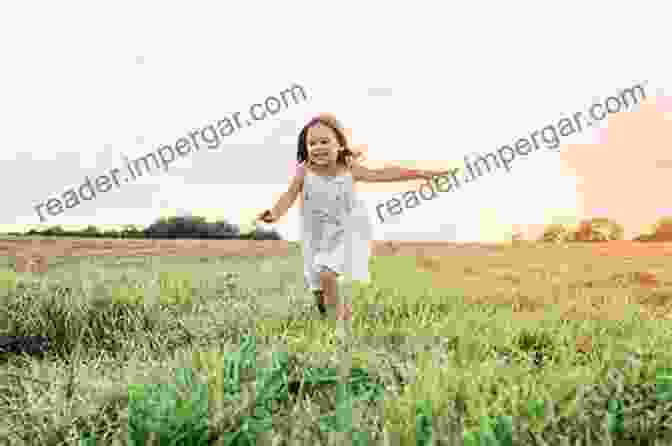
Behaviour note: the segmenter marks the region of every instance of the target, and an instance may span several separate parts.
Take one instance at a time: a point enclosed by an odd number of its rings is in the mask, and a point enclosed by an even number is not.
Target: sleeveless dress
[[[353,178],[350,173],[334,176],[322,176],[306,171],[302,193],[301,214],[301,228],[305,284],[311,291],[321,289],[319,275],[321,271],[332,271],[338,274],[340,280],[348,280],[369,281],[369,273],[370,241],[372,237],[372,225],[365,204],[356,194]]]

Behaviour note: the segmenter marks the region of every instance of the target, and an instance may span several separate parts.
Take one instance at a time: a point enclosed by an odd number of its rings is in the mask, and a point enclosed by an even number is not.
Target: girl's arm
[[[302,166],[298,166],[296,174],[290,183],[287,191],[283,193],[275,205],[269,210],[264,211],[258,215],[259,219],[267,223],[271,223],[275,222],[285,215],[288,210],[292,207],[303,186],[305,174],[305,168]]]
[[[357,163],[352,163],[352,173],[355,180],[365,182],[394,182],[415,180],[422,179],[431,180],[433,177],[450,174],[454,170],[427,170],[409,169],[396,166],[387,167],[376,169],[369,169]]]

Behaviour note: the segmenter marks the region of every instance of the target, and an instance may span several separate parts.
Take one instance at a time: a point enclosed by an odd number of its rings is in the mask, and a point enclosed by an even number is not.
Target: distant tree
[[[596,238],[600,241],[622,240],[624,235],[624,228],[619,224],[612,220],[605,218],[593,218],[588,222],[593,232],[597,234]]]
[[[219,220],[213,223],[208,223],[204,217],[186,216],[181,216],[158,220],[143,231],[148,238],[166,238],[189,239],[236,239],[240,237],[239,228],[235,225],[231,224],[224,220]]]
[[[99,231],[97,227],[93,225],[88,225],[82,232],[82,236],[87,237],[96,237],[99,235]]]
[[[100,233],[100,238],[112,239],[116,239],[119,238],[119,233],[116,231],[112,230],[108,230]]]
[[[539,240],[540,241],[548,243],[560,243],[566,241],[569,234],[569,232],[563,225],[559,224],[550,224],[544,228],[544,230]]]
[[[39,232],[39,235],[46,236],[61,236],[65,235],[66,231],[59,225],[55,225],[57,226],[52,226],[48,228],[43,231]]]
[[[194,233],[197,237],[198,238],[203,239],[208,238],[211,230],[211,225],[208,223],[204,221],[203,222],[197,221],[194,225]]]
[[[257,226],[254,231],[250,234],[252,240],[283,240],[282,237],[275,229],[267,230]]]
[[[575,240],[585,242],[603,242],[623,239],[624,231],[623,227],[612,220],[605,218],[592,218],[581,222],[578,229],[575,233]]]
[[[104,231],[93,225],[88,225],[85,229],[76,231],[65,231],[61,226],[53,226],[41,231],[33,229],[22,235],[60,236],[83,237],[114,238],[180,239],[208,239],[231,240],[235,239],[250,240],[282,240],[282,236],[275,229],[269,230],[257,226],[252,232],[241,234],[239,226],[222,219],[212,222],[207,222],[205,217],[185,215],[173,217],[161,217],[145,228],[128,224],[123,226],[121,230],[108,230]]]
[[[169,223],[168,223],[167,219],[162,218],[151,224],[146,228],[144,230],[145,236],[148,238],[168,238],[171,234],[171,228]]]
[[[552,224],[547,226],[538,241],[557,243],[578,242],[602,242],[614,240],[622,240],[624,235],[624,230],[622,226],[613,221],[606,218],[592,218],[581,222],[578,226],[576,230],[571,230],[560,224]]]
[[[672,241],[672,217],[667,216],[661,218],[654,224],[652,232],[639,235],[633,239],[634,241],[645,242],[668,242]]]
[[[144,238],[144,234],[143,229],[135,225],[128,224],[123,226],[122,230],[119,233],[119,237],[124,238]]]
[[[232,224],[227,222],[226,220],[220,219],[215,222],[213,227],[212,232],[216,238],[231,239],[236,239],[240,238],[240,229],[238,225]]]
[[[656,223],[654,229],[654,234],[655,238],[659,241],[672,241],[672,217],[668,216],[659,219]]]

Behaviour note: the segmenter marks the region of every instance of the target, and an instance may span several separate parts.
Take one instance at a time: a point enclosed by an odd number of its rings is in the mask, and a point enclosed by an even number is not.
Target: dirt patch
[[[12,256],[39,255],[47,257],[56,256],[193,256],[201,257],[254,256],[288,256],[294,248],[290,242],[278,241],[216,240],[212,241],[194,240],[137,240],[127,239],[123,240],[73,239],[53,239],[25,240],[18,239],[14,240],[0,240],[0,255]]]
[[[476,255],[488,255],[497,254],[501,252],[505,249],[504,245],[492,244],[470,243],[440,242],[415,242],[393,241],[374,241],[371,250],[372,256],[410,256],[414,257],[427,256],[453,256]]]
[[[288,256],[295,248],[295,243],[284,241],[206,240],[143,240],[125,239],[121,240],[105,239],[0,239],[0,255],[15,256],[29,253],[33,255],[52,256],[162,256],[166,255],[207,257],[212,256]],[[398,255],[417,256],[474,255],[495,253],[501,250],[501,246],[473,243],[423,242],[379,241],[373,241],[371,252],[373,256],[394,256]]]
[[[590,243],[591,247],[596,255],[607,256],[635,257],[666,256],[672,256],[672,242],[652,242],[646,243],[626,241],[614,241],[606,243]]]
[[[430,272],[435,287],[459,290],[467,302],[475,304],[484,303],[512,305],[514,318],[547,317],[549,311],[561,310],[561,318],[580,320],[594,319],[607,320],[621,320],[637,309],[643,319],[672,319],[672,260],[669,244],[612,242],[603,244],[593,243],[560,245],[548,244],[531,245],[527,248],[508,247],[501,250],[497,256],[462,256],[458,259],[445,255],[417,256],[416,263],[418,270]],[[469,252],[465,249],[453,252]]]
[[[148,240],[126,239],[17,239],[0,240],[0,255],[15,257],[20,256],[167,256],[227,257],[244,256],[287,256],[294,252],[297,246],[294,242],[280,241],[215,240]],[[510,245],[498,244],[435,242],[373,241],[371,249],[372,256],[398,256],[427,257],[499,255],[512,249]],[[569,249],[581,249],[587,247],[596,255],[605,256],[639,257],[644,256],[672,256],[672,243],[641,243],[624,241],[626,242],[592,243],[581,246],[568,246]],[[559,247],[539,244],[533,244],[526,247],[554,250]]]

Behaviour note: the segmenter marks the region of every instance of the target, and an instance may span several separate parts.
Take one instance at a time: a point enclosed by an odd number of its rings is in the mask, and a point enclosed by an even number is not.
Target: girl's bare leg
[[[327,312],[332,320],[336,309],[338,301],[337,296],[337,274],[331,271],[322,271],[320,274],[320,281],[323,294],[323,299]]]
[[[322,271],[320,275],[321,286],[323,291],[323,297],[325,305],[328,309],[330,308],[335,309],[336,313],[337,319],[349,320],[352,316],[352,311],[350,297],[345,295],[339,296],[338,289],[337,274],[331,271]]]
[[[331,271],[325,271],[320,273],[321,285],[324,292],[324,300],[327,310],[327,314],[330,320],[336,320],[337,328],[337,332],[341,334],[349,333],[351,324],[352,312],[350,296],[339,296],[337,278],[337,274]]]

